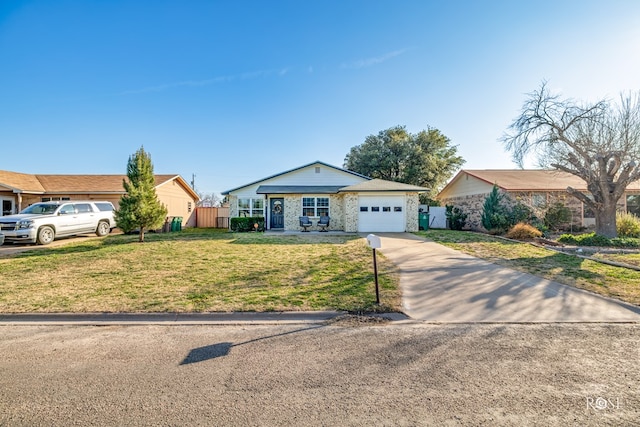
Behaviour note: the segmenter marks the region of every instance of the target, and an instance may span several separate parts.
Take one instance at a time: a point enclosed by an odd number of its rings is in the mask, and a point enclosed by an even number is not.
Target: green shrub
[[[531,223],[540,221],[535,217],[531,208],[520,202],[518,202],[511,206],[504,202],[504,195],[500,192],[498,187],[494,185],[492,191],[485,199],[481,221],[484,228],[491,234],[503,234],[512,227],[519,223]]]
[[[521,240],[530,240],[537,237],[541,237],[542,235],[541,231],[531,225],[521,222],[511,228],[505,236],[512,239]]]
[[[525,223],[530,224],[539,220],[534,216],[533,211],[531,208],[520,202],[517,202],[510,210],[510,225],[514,226],[520,223]]]
[[[265,227],[265,221],[263,217],[234,217],[230,219],[230,227],[232,231],[237,232],[247,232],[256,230],[254,224],[258,224],[258,231],[264,231]]]
[[[619,237],[629,237],[636,238],[640,237],[640,219],[634,215],[629,213],[622,213],[618,212],[616,215],[616,222],[617,232]]]
[[[448,220],[449,228],[452,230],[462,230],[466,224],[466,220],[468,216],[467,214],[463,212],[460,208],[448,205],[446,207],[446,217]]]
[[[594,233],[590,233],[586,234],[579,235],[563,234],[558,238],[558,242],[572,245],[585,246],[612,246],[612,240],[604,236],[598,235]]]
[[[549,207],[545,212],[544,223],[545,226],[552,230],[559,230],[571,222],[572,214],[571,209],[561,203],[557,202]]]
[[[557,241],[564,244],[571,245],[576,245],[578,244],[578,240],[575,235],[569,234],[562,234],[562,235],[558,237]]]
[[[616,247],[627,248],[636,248],[640,247],[640,242],[638,239],[634,238],[612,238],[611,241],[612,246]]]

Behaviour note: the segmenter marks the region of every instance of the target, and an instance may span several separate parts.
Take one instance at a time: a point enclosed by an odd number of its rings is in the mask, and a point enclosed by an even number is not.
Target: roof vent
[[[315,172],[316,174],[320,173],[320,167],[315,167]]]

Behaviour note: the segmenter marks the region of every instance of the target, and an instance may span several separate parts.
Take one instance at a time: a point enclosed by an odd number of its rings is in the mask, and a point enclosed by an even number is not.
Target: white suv
[[[0,217],[0,232],[4,234],[5,242],[17,242],[38,243],[44,245],[51,243],[55,238],[87,233],[95,233],[99,236],[107,235],[116,225],[114,217],[114,207],[110,202],[94,201],[65,201],[63,202],[48,202],[36,203],[26,208],[18,214]]]

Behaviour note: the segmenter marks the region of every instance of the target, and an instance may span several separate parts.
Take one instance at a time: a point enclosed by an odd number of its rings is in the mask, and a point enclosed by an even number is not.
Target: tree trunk
[[[604,236],[609,238],[613,238],[617,237],[616,216],[616,203],[612,202],[605,205],[599,210],[595,210],[596,228],[596,234]]]
[[[144,242],[144,227],[140,227],[139,238],[139,242]]]

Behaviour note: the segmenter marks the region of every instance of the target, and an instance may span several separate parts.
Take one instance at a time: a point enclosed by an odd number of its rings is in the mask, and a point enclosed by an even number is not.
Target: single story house
[[[28,174],[0,170],[0,201],[2,208],[0,215],[9,215],[20,211],[30,205],[37,202],[56,200],[103,200],[112,202],[117,209],[121,197],[125,192],[123,185],[123,180],[127,179],[127,175],[62,175]],[[168,216],[175,217],[183,217],[183,227],[196,227],[195,207],[199,199],[198,195],[180,175],[155,175],[156,193],[160,202],[168,208]]]
[[[486,198],[493,188],[494,184],[513,201],[518,201],[532,208],[538,217],[543,218],[546,208],[556,203],[561,203],[570,208],[573,215],[572,223],[579,226],[589,227],[595,225],[595,217],[593,212],[580,201],[566,192],[567,187],[571,187],[588,195],[586,182],[572,174],[554,170],[472,170],[464,169],[457,173],[455,177],[437,194],[437,199],[444,205],[452,205],[459,208],[468,215],[467,226],[472,229],[482,229],[481,220],[484,202]],[[640,216],[640,182],[635,182],[627,187],[627,191],[618,203],[618,210],[633,213]]]
[[[301,230],[299,216],[307,216],[314,222],[322,216],[329,216],[330,220],[329,229],[350,232],[409,232],[418,230],[418,194],[427,191],[427,188],[367,177],[358,173],[317,161],[252,182],[222,193],[227,196],[230,210],[230,217],[252,216],[265,218],[265,227],[270,230],[295,231]],[[313,224],[312,230],[317,230],[317,224]]]

